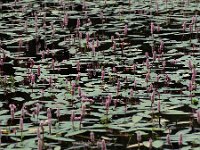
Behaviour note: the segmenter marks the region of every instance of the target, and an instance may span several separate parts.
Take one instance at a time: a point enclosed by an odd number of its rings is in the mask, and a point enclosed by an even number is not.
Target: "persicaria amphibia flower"
[[[151,22],[151,34],[153,34],[154,30],[154,24],[155,23]]]
[[[107,150],[105,140],[103,139],[102,141],[101,150]]]
[[[81,116],[84,117],[86,113],[86,105],[84,103],[81,108]]]
[[[182,28],[184,32],[186,29],[186,22],[184,21],[182,25]]]
[[[91,142],[94,142],[95,140],[94,132],[90,132],[90,138]]]
[[[23,119],[21,116],[20,121],[20,130],[23,131],[24,126]]]
[[[47,110],[47,115],[48,119],[51,119],[52,115],[51,114],[51,109],[49,107]]]
[[[72,123],[72,127],[74,128],[75,115],[75,114],[74,110],[71,111],[71,115],[70,119]]]
[[[37,131],[37,137],[38,139],[41,138],[40,132],[40,128],[38,126]]]
[[[159,99],[158,101],[157,108],[158,112],[160,112],[161,108],[161,104]]]
[[[77,71],[80,72],[80,61],[77,61],[76,68]]]
[[[200,125],[200,110],[197,110],[197,121]]]
[[[39,77],[41,74],[40,64],[37,69],[37,76]]]
[[[68,15],[69,14],[65,13],[63,21],[63,25],[66,26],[68,25]]]
[[[80,26],[80,19],[78,17],[76,27],[77,28],[81,27]]]
[[[191,71],[193,67],[192,61],[190,59],[188,62],[188,66]]]
[[[82,91],[81,92],[81,88],[82,87],[78,86],[78,93],[79,97],[81,97]]]
[[[137,132],[137,141],[140,142],[141,142],[142,138],[141,137],[141,133],[139,132]]]
[[[105,76],[105,72],[103,68],[101,72],[101,80],[103,81]]]
[[[155,98],[155,91],[153,91],[151,95],[151,101],[153,105]]]
[[[9,105],[11,116],[12,121],[14,119],[14,115],[16,108],[17,107],[13,104],[11,104]]]
[[[111,36],[111,41],[113,44],[114,40],[114,36]]]
[[[21,117],[24,118],[26,112],[25,107],[25,105],[23,105],[21,109]]]
[[[181,146],[183,141],[183,136],[181,132],[179,135],[178,143],[180,147]]]
[[[128,26],[127,23],[124,27],[124,35],[127,35],[128,30]]]
[[[116,42],[114,40],[112,48],[115,52],[116,48]]]
[[[110,103],[108,99],[107,99],[105,103],[106,110],[106,114],[108,114],[109,109],[110,105]]]
[[[38,139],[38,150],[42,150],[43,144],[42,140],[39,138]]]
[[[152,149],[152,143],[153,141],[150,137],[149,142],[149,149]]]
[[[166,139],[167,144],[170,145],[171,143],[171,141],[170,134],[167,134]]]
[[[58,107],[56,113],[57,118],[61,117],[60,116],[60,109]]]

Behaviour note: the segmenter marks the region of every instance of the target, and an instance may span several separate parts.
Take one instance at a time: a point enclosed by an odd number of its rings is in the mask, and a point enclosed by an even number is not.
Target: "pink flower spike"
[[[31,83],[34,84],[35,82],[35,75],[33,73],[31,76]]]
[[[79,97],[81,97],[82,93],[80,85],[78,88],[78,93]]]
[[[165,70],[166,65],[166,61],[164,61],[166,60],[162,61],[163,70]]]
[[[181,146],[183,142],[183,136],[181,132],[179,135],[178,143],[180,147]]]
[[[192,70],[192,79],[191,79],[194,84],[196,78],[197,72],[197,71],[194,67]]]
[[[200,110],[197,110],[197,121],[199,125],[200,123]]]
[[[76,68],[77,71],[80,72],[80,61],[77,61]]]
[[[155,98],[155,91],[153,91],[151,95],[151,101],[153,105]]]
[[[73,124],[75,116],[75,114],[74,110],[71,111],[71,115],[70,119],[72,123]]]
[[[153,51],[153,61],[155,61],[157,57],[157,52],[155,51]]]
[[[90,39],[90,37],[89,33],[86,33],[86,42],[88,43]]]
[[[141,134],[140,132],[137,132],[137,142],[141,142],[142,141]]]
[[[41,74],[40,64],[37,69],[37,76],[39,77]]]
[[[49,85],[52,86],[53,80],[51,76],[50,75],[49,81]]]
[[[38,126],[37,131],[37,138],[40,139],[41,137],[40,132],[40,128]]]
[[[94,132],[90,132],[90,138],[91,142],[94,142],[95,140]]]
[[[26,112],[25,107],[25,105],[23,105],[21,109],[21,117],[24,118]]]
[[[75,116],[74,121],[79,121],[80,120],[81,122],[82,116],[78,116],[80,117],[76,117]]]
[[[110,104],[109,100],[107,99],[105,103],[106,110],[106,114],[108,114],[109,110]]]
[[[150,137],[149,142],[149,149],[152,149],[152,143],[153,141]]]
[[[60,108],[57,108],[56,115],[58,119],[60,116]]]
[[[115,51],[117,46],[116,47],[116,42],[114,40],[112,48],[113,50],[114,51]]]
[[[73,82],[71,84],[71,94],[74,95],[75,91],[76,84]]]
[[[76,27],[77,28],[81,27],[80,26],[80,19],[78,17]]]
[[[160,76],[161,75],[157,74],[156,79],[157,82],[159,82]]]
[[[95,51],[95,47],[96,46],[92,45],[92,52],[93,56],[95,56],[96,50]]]
[[[69,14],[65,13],[63,21],[63,25],[66,26],[68,25],[68,15]]]
[[[133,72],[135,73],[135,72],[137,68],[137,64],[133,64],[132,67]]]
[[[23,44],[23,43],[21,36],[18,42],[18,47],[21,48]]]
[[[134,97],[133,96],[134,91],[131,87],[130,94],[130,98]]]
[[[29,59],[30,67],[30,68],[34,68],[33,67],[35,63],[33,59],[31,58]]]
[[[192,61],[190,59],[188,62],[188,66],[191,71],[193,67]]]
[[[51,114],[51,109],[49,107],[47,110],[47,115],[48,119],[51,119],[52,115]]]
[[[38,102],[36,105],[36,114],[38,117],[40,110],[40,104]]]
[[[13,104],[10,104],[9,106],[11,115],[11,119],[14,120],[15,116],[14,115],[16,108],[17,107]]]
[[[103,139],[102,141],[101,150],[107,150],[105,140]]]
[[[193,85],[192,81],[190,81],[188,87],[189,91],[191,92],[193,89]]]
[[[162,52],[164,47],[164,43],[161,39],[160,46],[160,51]]]
[[[157,32],[159,33],[161,29],[160,30],[160,25],[158,25],[157,28]]]
[[[169,145],[171,145],[171,141],[170,134],[167,134],[166,139],[166,143]]]
[[[186,21],[184,21],[182,25],[182,28],[185,33],[186,27]]]
[[[113,44],[114,40],[114,36],[111,36],[111,41]]]
[[[148,69],[148,73],[146,75],[145,82],[147,82],[148,83],[150,79],[150,71]]]
[[[81,116],[84,117],[86,113],[86,105],[84,103],[81,108]]]
[[[124,27],[124,35],[127,35],[128,30],[128,26],[127,23]]]
[[[105,72],[103,68],[101,72],[101,80],[103,81],[105,76]]]
[[[20,118],[20,129],[22,132],[24,127],[23,118]]]
[[[189,26],[190,33],[193,33],[193,25],[191,23]]]
[[[38,150],[42,150],[43,148],[43,143],[41,139],[39,137],[38,140]]]
[[[116,67],[113,67],[112,69],[113,73],[116,73],[117,72]]]
[[[193,15],[191,24],[195,24],[196,20],[195,15],[194,17]]]
[[[119,92],[120,88],[120,82],[118,78],[117,85],[117,92]]]
[[[135,79],[133,84],[134,88],[136,88],[137,85],[137,81]]]
[[[146,52],[145,53],[146,58],[149,58],[149,54],[150,53]]]
[[[171,79],[167,73],[165,77],[165,81],[168,85],[169,83],[171,80]]]
[[[97,49],[100,45],[100,42],[97,38],[96,45]]]
[[[158,112],[160,112],[161,108],[161,104],[159,99],[158,101],[157,108]]]
[[[153,36],[154,28],[154,24],[155,23],[151,22],[151,33]]]
[[[149,59],[147,57],[146,59],[146,68],[149,69],[150,67]]]
[[[49,134],[51,134],[52,119],[50,118],[49,117],[47,124],[48,122],[49,130]]]

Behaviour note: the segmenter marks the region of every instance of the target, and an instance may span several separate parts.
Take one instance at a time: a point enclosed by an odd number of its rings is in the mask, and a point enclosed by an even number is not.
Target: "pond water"
[[[200,2],[196,0],[142,0],[99,0],[77,0],[73,1],[55,0],[14,0],[4,0],[0,5],[0,112],[0,149],[52,149],[56,150],[63,149],[105,149],[171,149],[198,150],[200,146],[200,45],[199,39],[200,23]]]

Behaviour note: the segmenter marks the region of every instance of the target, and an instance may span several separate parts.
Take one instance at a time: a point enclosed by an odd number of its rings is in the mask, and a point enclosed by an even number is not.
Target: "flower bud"
[[[22,132],[24,127],[23,118],[20,118],[20,129]]]
[[[171,141],[170,134],[167,134],[166,139],[166,143],[169,145],[171,145]]]
[[[141,142],[142,138],[141,137],[141,133],[139,132],[137,132],[137,142]]]
[[[183,142],[183,136],[181,132],[179,135],[178,143],[180,147],[181,146]]]
[[[103,139],[102,141],[101,150],[107,150],[105,140]]]
[[[128,30],[128,26],[127,23],[124,27],[124,35],[127,35]]]
[[[95,140],[94,132],[90,132],[90,138],[91,142],[94,142]]]
[[[153,34],[154,30],[154,24],[155,23],[151,22],[151,34]]]

